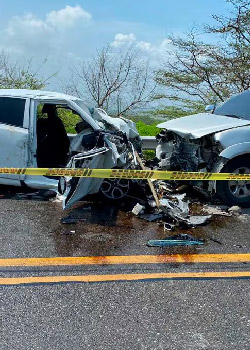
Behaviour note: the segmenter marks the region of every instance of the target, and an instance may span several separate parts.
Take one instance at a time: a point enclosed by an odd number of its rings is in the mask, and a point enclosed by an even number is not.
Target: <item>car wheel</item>
[[[118,200],[122,198],[127,194],[129,190],[130,184],[129,180],[125,179],[104,179],[100,189],[101,194],[107,199],[112,200]]]
[[[228,181],[216,181],[216,192],[219,198],[226,204],[230,206],[233,205],[237,205],[241,207],[250,207],[250,180],[242,180],[238,181],[234,180]],[[229,161],[224,167],[221,172],[229,173],[242,174],[246,174],[250,173],[250,157],[242,156],[243,157],[238,157]]]

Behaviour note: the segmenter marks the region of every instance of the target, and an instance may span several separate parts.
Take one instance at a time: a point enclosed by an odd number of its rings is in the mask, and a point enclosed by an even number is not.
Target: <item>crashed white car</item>
[[[51,168],[78,167],[101,168],[133,168],[136,162],[134,148],[140,149],[140,138],[133,122],[122,118],[113,118],[109,116],[101,109],[88,107],[84,101],[76,97],[54,92],[30,90],[6,89],[0,89],[0,167],[11,167],[20,168],[35,167]],[[64,206],[68,207],[86,195],[101,191],[102,195],[112,199],[122,198],[127,192],[130,184],[127,180],[107,180],[91,178],[83,178],[79,179],[73,178],[61,178],[59,187],[65,198]],[[23,185],[38,189],[58,189],[58,178],[50,178],[43,176],[36,176],[0,174],[0,184],[19,186]],[[68,135],[66,129],[69,117],[75,121],[75,127],[76,135]]]
[[[157,126],[163,130],[157,135],[158,145],[156,151],[156,155],[159,161],[159,165],[162,170],[200,171],[209,172],[246,173],[250,173],[250,91],[248,90],[240,94],[234,96],[218,107],[211,113],[202,113],[164,122]],[[216,192],[223,202],[229,205],[250,206],[250,181],[211,181],[208,183],[204,181],[199,185],[206,186],[209,191]]]

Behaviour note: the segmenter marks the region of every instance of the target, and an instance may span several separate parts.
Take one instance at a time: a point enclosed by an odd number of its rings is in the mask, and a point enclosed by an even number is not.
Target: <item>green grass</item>
[[[153,124],[148,125],[141,121],[138,121],[136,124],[137,129],[140,135],[143,136],[154,136],[158,134],[160,129],[155,126],[159,123],[158,122]]]

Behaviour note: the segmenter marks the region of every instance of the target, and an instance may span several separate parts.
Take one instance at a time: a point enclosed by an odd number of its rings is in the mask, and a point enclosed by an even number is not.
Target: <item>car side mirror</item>
[[[207,105],[205,108],[205,112],[208,113],[214,113],[216,106],[217,105]]]

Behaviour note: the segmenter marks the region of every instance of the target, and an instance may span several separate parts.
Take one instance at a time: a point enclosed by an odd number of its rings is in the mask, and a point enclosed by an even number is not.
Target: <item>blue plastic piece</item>
[[[152,247],[165,247],[184,246],[203,245],[204,245],[204,241],[199,239],[197,239],[190,235],[186,234],[185,234],[174,235],[176,236],[167,237],[162,240],[150,240],[147,242],[147,246]]]

